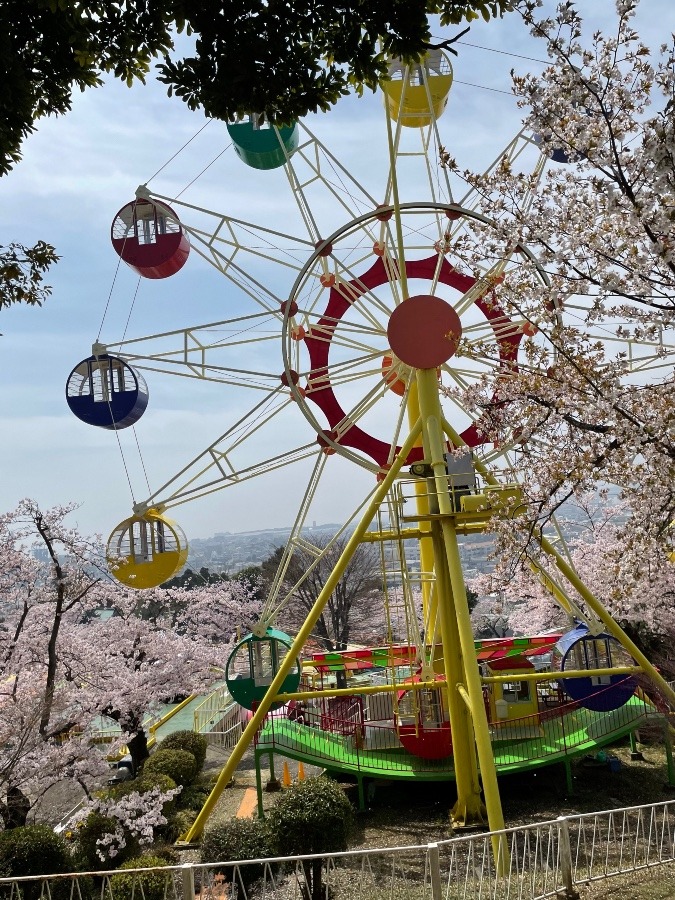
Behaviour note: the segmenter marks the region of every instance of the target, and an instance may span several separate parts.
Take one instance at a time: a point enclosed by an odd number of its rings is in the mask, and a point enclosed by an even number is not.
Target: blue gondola
[[[139,373],[121,359],[107,354],[86,358],[74,368],[67,379],[66,396],[69,408],[81,420],[88,424],[107,429],[119,429],[131,426],[141,417],[148,404],[148,389],[144,379]]]
[[[557,652],[562,656],[561,665],[561,674],[564,670],[593,669],[609,668],[613,666],[634,664],[617,640],[604,632],[596,636],[591,634],[585,624],[578,624],[575,628],[563,635],[556,645]],[[607,674],[609,675],[568,678],[563,678],[562,685],[567,695],[585,708],[601,712],[610,711],[622,707],[634,693],[637,684],[635,678],[622,674]]]

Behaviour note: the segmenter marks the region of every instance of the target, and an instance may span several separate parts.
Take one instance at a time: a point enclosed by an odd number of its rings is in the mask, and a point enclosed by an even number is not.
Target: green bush
[[[208,788],[195,785],[191,785],[183,789],[177,799],[179,808],[185,810],[193,810],[198,813],[203,806],[206,800],[211,792]]]
[[[236,818],[227,822],[215,825],[205,831],[200,849],[202,863],[224,862],[268,857],[276,855],[277,851],[272,833],[265,820]],[[240,868],[237,880],[245,890],[264,875],[263,865],[247,865]],[[231,882],[235,871],[229,867],[221,870],[227,882]]]
[[[10,877],[55,874],[71,871],[72,862],[68,847],[64,839],[47,825],[29,825],[0,832],[0,869]]]
[[[136,779],[111,787],[107,795],[115,800],[135,792],[143,794],[157,788],[164,792],[175,789],[178,784],[170,777],[160,772],[144,771]],[[167,817],[175,811],[177,804],[177,798],[175,797],[163,804],[162,812]]]
[[[152,855],[163,860],[166,865],[178,865],[181,861],[180,854],[176,851],[174,847],[169,844],[159,843],[152,844]]]
[[[111,889],[114,900],[129,900],[132,896],[146,900],[164,900],[166,888],[167,879],[171,878],[171,873],[154,873],[129,874],[114,874],[110,880]],[[121,866],[119,870],[142,868],[154,868],[167,866],[167,862],[164,858],[149,854],[132,858]]]
[[[32,825],[13,828],[0,833],[0,872],[3,877],[16,877],[49,875],[73,871],[76,867],[76,860],[72,857],[64,838],[57,834],[47,825]],[[39,900],[45,889],[40,881],[22,883],[20,892],[23,900]],[[50,890],[52,900],[68,900],[70,889],[67,879],[51,883]],[[2,896],[9,897],[11,892],[8,886],[4,886]],[[88,881],[82,883],[86,893],[90,886]]]
[[[185,809],[176,812],[168,818],[167,824],[160,827],[159,832],[163,838],[170,842],[174,842],[187,832],[197,817],[197,812],[190,809]]]
[[[299,855],[338,852],[347,849],[347,840],[353,821],[353,811],[350,803],[340,785],[328,778],[322,776],[295,783],[279,795],[268,816],[269,825],[273,833],[281,855]],[[322,859],[303,861],[304,883],[301,888],[305,900],[320,900],[324,895],[324,887],[322,883]]]
[[[340,785],[325,776],[320,776],[295,783],[280,794],[268,815],[268,820],[282,855],[294,855],[335,852],[347,849],[347,840],[353,821],[353,809]]]
[[[79,867],[92,871],[117,867],[118,865],[139,852],[138,842],[125,830],[125,846],[115,857],[102,860],[98,853],[99,849],[105,854],[105,849],[97,843],[105,835],[115,832],[119,824],[117,819],[104,816],[97,812],[91,812],[88,816],[77,828],[75,835],[77,843],[77,852]]]
[[[186,750],[159,749],[145,762],[143,771],[144,775],[159,774],[167,775],[178,785],[185,786],[191,784],[198,774],[198,768],[195,756]]]
[[[208,746],[206,738],[202,735],[190,730],[182,730],[169,735],[161,741],[158,746],[158,750],[173,749],[185,750],[193,754],[197,762],[198,772],[202,770],[205,760]]]

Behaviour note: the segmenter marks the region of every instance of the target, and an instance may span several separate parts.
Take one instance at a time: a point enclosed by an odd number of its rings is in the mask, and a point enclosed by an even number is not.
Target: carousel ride
[[[477,642],[473,636],[460,553],[462,539],[488,531],[495,516],[517,523],[527,518],[516,428],[500,441],[462,398],[472,385],[511,376],[532,359],[527,342],[539,343],[537,358],[554,364],[554,350],[546,346],[546,325],[501,300],[500,285],[515,277],[546,286],[546,275],[528,247],[504,237],[479,210],[479,197],[436,163],[443,146],[439,124],[453,82],[450,62],[436,50],[418,67],[392,62],[391,80],[383,84],[384,114],[379,136],[386,143],[388,164],[374,196],[302,122],[280,130],[252,118],[226,126],[239,164],[270,181],[270,205],[284,185],[298,226],[292,233],[239,219],[141,187],[114,219],[111,236],[116,253],[141,279],[161,280],[181,271],[194,252],[234,285],[242,303],[233,318],[117,341],[95,341],[91,355],[73,368],[66,385],[67,403],[82,422],[123,434],[138,422],[148,406],[147,372],[214,383],[233,394],[233,421],[216,440],[133,509],[133,514],[113,531],[107,548],[112,573],[124,584],[141,589],[161,585],[187,560],[187,540],[166,510],[292,465],[310,466],[307,487],[258,625],[235,648],[227,663],[227,683],[233,698],[250,712],[250,721],[185,841],[197,840],[218,798],[254,738],[260,795],[262,759],[283,755],[356,777],[362,803],[366,779],[422,778],[455,782],[456,798],[451,815],[456,827],[487,823],[493,831],[504,827],[497,774],[563,761],[569,774],[569,759],[630,733],[655,711],[634,678],[644,672],[675,702],[675,695],[576,575],[561,540],[534,528],[532,535],[550,568],[533,555],[530,564],[570,619],[568,634]],[[327,549],[313,545],[306,528],[319,488],[335,485],[330,467],[338,459],[370,474],[372,488],[337,536],[345,548],[303,624],[293,637],[284,633],[284,611],[299,583],[289,586],[287,574],[294,551],[302,545],[319,561]],[[355,551],[363,542],[377,546],[382,564],[385,641],[381,646],[333,654],[308,653],[315,625]],[[549,160],[536,136],[521,132],[499,153],[491,167],[516,164],[531,171],[532,191]],[[675,345],[630,346],[631,375],[672,363]],[[338,688],[329,675],[333,672],[378,674],[357,684]],[[419,564],[412,567],[404,550],[406,540],[419,546]],[[567,310],[549,308],[545,318],[563,321]]]

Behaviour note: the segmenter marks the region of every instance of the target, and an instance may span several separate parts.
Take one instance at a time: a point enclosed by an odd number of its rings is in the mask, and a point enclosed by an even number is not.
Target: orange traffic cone
[[[282,785],[285,787],[291,786],[292,782],[288,764],[285,760],[283,767]]]
[[[304,767],[302,761],[299,761],[298,765],[297,778],[298,781],[303,781],[305,780],[305,776]]]

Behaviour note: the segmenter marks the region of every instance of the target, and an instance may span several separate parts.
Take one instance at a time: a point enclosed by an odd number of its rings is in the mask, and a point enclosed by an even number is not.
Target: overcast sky
[[[3,311],[0,322],[0,510],[7,510],[26,495],[46,506],[74,501],[82,505],[74,517],[84,531],[106,534],[131,513],[132,497],[115,434],[83,425],[68,411],[63,394],[69,370],[89,354],[100,329],[103,342],[137,336],[219,320],[247,308],[234,287],[193,253],[181,273],[160,282],[143,281],[134,300],[138,279],[123,265],[115,278],[118,259],[109,243],[110,224],[117,210],[132,199],[137,185],[148,182],[156,192],[172,197],[185,189],[183,200],[285,232],[297,214],[282,172],[258,172],[243,165],[232,150],[224,124],[211,121],[172,162],[166,162],[206,124],[202,113],[190,113],[180,100],[167,98],[164,86],[153,82],[130,90],[117,82],[76,96],[68,116],[43,121],[25,144],[23,161],[0,184],[0,243],[47,241],[55,245],[62,259],[48,276],[54,293],[43,308]],[[520,113],[510,93],[509,69],[539,71],[542,65],[513,55],[544,59],[544,48],[532,39],[515,15],[501,21],[473,23],[465,41],[501,53],[462,44],[453,61],[455,80],[447,109],[440,121],[441,140],[463,166],[480,169],[488,165],[519,129]],[[149,374],[150,407],[135,429],[143,463],[130,428],[122,443],[136,501],[148,496],[145,474],[153,490],[212,442],[232,420],[232,402],[223,386]],[[177,508],[172,513],[190,537],[292,524],[309,475],[309,464],[298,464]],[[330,113],[307,117],[306,124],[374,197],[382,196],[386,179],[386,137],[381,95],[344,99]],[[333,456],[309,521],[343,522],[372,484],[372,476]],[[675,26],[671,0],[644,0],[639,20],[644,39],[654,46]],[[284,426],[271,423],[265,438],[272,450],[282,435],[274,429],[291,428],[300,441],[312,441],[311,430],[298,411]],[[613,3],[596,0],[579,5],[591,8],[595,26],[612,16]],[[346,219],[338,204],[322,208],[321,213],[337,229]],[[275,273],[263,266],[258,277],[274,285]],[[281,359],[268,360],[267,371],[283,371]],[[186,189],[210,162],[208,170]]]

